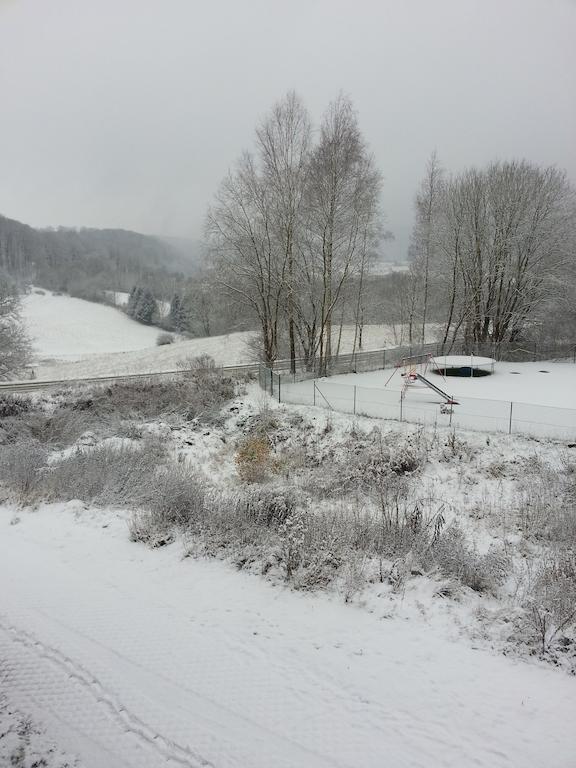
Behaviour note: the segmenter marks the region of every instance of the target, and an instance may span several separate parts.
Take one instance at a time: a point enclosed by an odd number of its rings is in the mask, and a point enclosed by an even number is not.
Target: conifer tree
[[[152,324],[157,311],[157,306],[154,297],[149,289],[141,289],[141,294],[136,304],[133,316],[135,320],[144,324]]]

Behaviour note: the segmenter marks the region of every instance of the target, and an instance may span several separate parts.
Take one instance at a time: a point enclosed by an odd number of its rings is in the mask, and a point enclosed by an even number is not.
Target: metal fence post
[[[279,373],[278,376],[278,403],[281,403],[281,377]]]
[[[401,392],[400,397],[400,420],[402,423],[403,417],[403,395]]]
[[[357,388],[355,384],[354,386],[353,397],[353,410],[354,416],[356,413],[356,403],[357,391],[356,393]]]
[[[509,434],[513,433],[512,432],[512,422],[513,406],[513,402],[510,402],[510,406],[509,423]]]
[[[271,397],[273,394],[273,372],[271,368],[270,370],[270,391]]]
[[[316,384],[314,380],[313,381],[313,404],[315,407],[316,403]]]

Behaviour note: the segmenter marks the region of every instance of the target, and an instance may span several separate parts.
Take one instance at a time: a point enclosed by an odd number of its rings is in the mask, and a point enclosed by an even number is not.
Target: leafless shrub
[[[94,421],[87,413],[75,411],[66,407],[55,408],[52,413],[44,413],[36,414],[27,420],[28,427],[33,438],[46,445],[57,447],[65,447],[71,445],[93,425]]]
[[[29,412],[32,408],[32,405],[29,399],[10,394],[11,393],[0,393],[0,418],[4,419],[8,417],[20,416],[21,414]]]
[[[198,356],[190,356],[184,357],[177,361],[177,367],[185,373],[196,374],[200,372],[213,372],[217,370],[216,362],[209,354],[202,354]]]
[[[441,538],[445,522],[441,509],[433,513],[423,512],[421,506],[417,503],[411,505],[404,501],[397,501],[393,504],[382,504],[379,516],[375,519],[374,530],[374,550],[377,555],[389,558],[404,555],[409,552],[422,553],[429,549]]]
[[[502,549],[492,549],[484,556],[479,555],[467,540],[461,528],[454,523],[444,531],[443,535],[438,537],[430,551],[430,564],[434,564],[444,576],[456,578],[459,582],[477,592],[494,592],[503,582],[511,567],[510,559]]]
[[[181,378],[168,378],[163,380],[141,379],[130,382],[117,382],[108,386],[100,386],[73,393],[67,397],[70,408],[75,411],[87,411],[93,419],[106,423],[124,419],[149,420],[154,418],[213,419],[225,403],[235,396],[235,384],[232,379],[220,375],[219,371],[213,371],[206,377],[201,372],[196,376]]]
[[[576,551],[576,476],[571,462],[566,462],[559,468],[551,468],[539,462],[533,463],[530,473],[526,474],[519,490],[516,514],[520,529],[526,538],[567,545]]]
[[[337,484],[338,488],[352,489],[358,487],[368,490],[375,490],[380,494],[388,487],[398,487],[400,478],[408,478],[424,466],[427,460],[428,447],[424,438],[417,433],[406,436],[391,433],[383,436],[379,429],[375,429],[368,435],[357,434],[351,437],[346,446],[345,459],[337,467],[340,480]]]
[[[2,419],[3,442],[7,444],[38,442],[48,447],[59,448],[67,447],[75,442],[84,432],[93,427],[94,421],[89,414],[82,412],[77,412],[64,405],[53,408],[26,404],[24,408],[11,408],[11,414]]]
[[[172,542],[174,538],[174,533],[170,530],[148,510],[145,510],[133,513],[128,522],[129,537],[131,541],[143,543],[153,548],[164,546]]]
[[[43,477],[43,471],[46,466],[47,453],[41,445],[33,440],[29,442],[6,446],[0,451],[0,478],[3,484],[17,495],[20,502],[28,503],[34,500],[40,495]]]
[[[100,445],[93,448],[78,448],[70,455],[52,464],[45,476],[44,489],[48,498],[55,500],[69,500],[75,498],[88,502],[128,506],[150,497],[150,488],[157,467],[163,460],[162,450],[158,443],[148,439],[139,445]]]
[[[271,451],[270,444],[267,438],[260,435],[255,434],[248,436],[242,440],[237,450],[235,460],[239,477],[244,481],[250,483],[264,482],[270,470],[271,460]]]
[[[458,460],[459,461],[469,461],[475,453],[467,442],[458,435],[455,430],[451,430],[445,440],[441,441],[441,447],[440,456],[446,461]]]
[[[292,489],[279,489],[254,487],[241,496],[237,503],[236,512],[241,514],[258,524],[268,527],[283,524],[294,512],[297,507],[303,502]]]
[[[576,552],[566,549],[547,554],[543,559],[537,571],[535,580],[524,601],[527,619],[540,652],[544,655],[552,651],[554,645],[560,642],[565,650],[571,648],[576,663],[576,638],[570,639],[569,632],[576,627]]]
[[[275,434],[279,429],[280,423],[277,413],[268,407],[260,407],[257,413],[249,415],[238,424],[239,428],[245,433],[249,435],[254,435],[267,437],[270,442],[272,442]]]
[[[190,525],[202,519],[206,513],[206,492],[204,486],[188,465],[182,464],[162,469],[157,473],[154,484],[154,489],[146,503],[152,514],[159,523],[165,526],[183,526]]]
[[[366,575],[367,559],[365,554],[357,552],[350,552],[348,557],[346,557],[344,562],[341,588],[344,596],[345,602],[350,602],[365,587],[367,579]]]
[[[125,438],[131,440],[138,440],[142,439],[144,435],[143,427],[133,421],[127,420],[122,420],[115,426],[115,435],[121,438]]]

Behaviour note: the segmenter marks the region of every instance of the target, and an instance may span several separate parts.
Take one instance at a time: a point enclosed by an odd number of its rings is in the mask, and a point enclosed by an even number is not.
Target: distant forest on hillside
[[[92,300],[101,300],[104,291],[130,291],[135,284],[146,285],[158,299],[169,300],[177,284],[197,271],[203,257],[202,244],[191,240],[168,240],[119,229],[64,228],[36,229],[20,222],[0,215],[0,270],[22,283],[33,283],[49,289]]]
[[[157,324],[169,330],[196,336],[206,336],[253,328],[255,323],[249,312],[225,292],[214,276],[205,256],[205,245],[199,241],[176,238],[162,238],[119,229],[59,228],[38,229],[0,215],[0,275],[6,274],[17,283],[22,291],[30,284],[79,298],[99,302],[114,303],[110,293],[124,291],[146,300],[128,303],[128,315],[140,322]],[[163,302],[169,305],[169,313],[159,311]]]

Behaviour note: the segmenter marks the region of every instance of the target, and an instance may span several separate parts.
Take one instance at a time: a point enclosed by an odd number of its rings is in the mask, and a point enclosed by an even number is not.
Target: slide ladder
[[[438,387],[432,382],[421,374],[415,373],[416,378],[431,389],[444,399],[446,404],[451,405],[458,405],[458,402],[451,396],[446,393]]]

